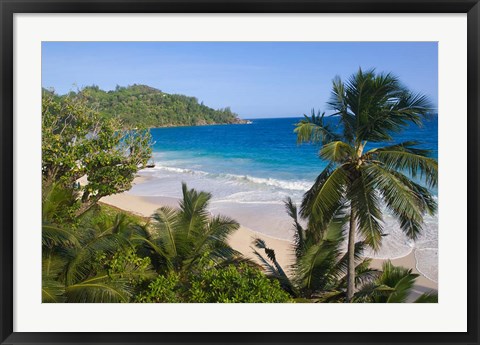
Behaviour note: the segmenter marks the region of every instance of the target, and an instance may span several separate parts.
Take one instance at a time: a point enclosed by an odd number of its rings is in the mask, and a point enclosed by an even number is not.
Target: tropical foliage
[[[51,211],[43,214],[42,249],[43,258],[42,275],[42,302],[129,302],[138,291],[138,285],[145,280],[152,278],[155,273],[148,257],[139,257],[135,250],[134,237],[145,233],[145,227],[138,224],[132,218],[122,214],[111,216],[97,210],[92,210],[83,216],[78,225],[64,223],[60,224],[50,217],[54,210],[62,207],[63,202],[55,205],[59,199],[58,195],[62,194],[67,204],[71,194],[59,192],[62,186],[56,185],[49,194],[56,194],[57,198],[52,198],[47,194],[44,201],[43,208]]]
[[[379,249],[384,235],[381,203],[398,219],[400,227],[413,240],[422,230],[424,215],[436,212],[436,203],[429,189],[437,186],[438,164],[417,142],[389,143],[392,133],[402,130],[410,123],[420,125],[430,106],[425,96],[410,93],[393,75],[361,70],[346,82],[335,79],[329,104],[340,121],[328,121],[324,114],[313,114],[296,125],[298,143],[309,142],[321,144],[319,156],[329,162],[304,197],[299,210],[290,198],[286,202],[286,209],[293,221],[295,264],[284,269],[277,260],[275,251],[264,240],[255,239],[253,253],[260,265],[229,246],[229,237],[240,225],[229,217],[210,214],[208,210],[212,194],[182,186],[182,197],[177,207],[161,207],[150,217],[144,218],[123,212],[99,203],[101,197],[129,190],[136,173],[151,157],[150,134],[140,126],[196,125],[212,123],[241,123],[229,109],[212,110],[190,97],[167,94],[147,86],[137,85],[106,92],[94,86],[61,97],[44,89],[42,103],[42,298],[43,302],[161,303],[180,302],[210,303],[338,302],[401,303],[409,301],[417,276],[410,270],[385,262],[381,270],[370,268],[371,260],[363,257],[365,247]],[[437,302],[437,293],[429,292],[417,298],[418,303]],[[87,183],[78,183],[82,177]]]
[[[392,133],[401,131],[411,123],[419,126],[432,108],[425,95],[412,93],[399,82],[398,78],[391,74],[377,73],[373,70],[363,71],[361,69],[346,82],[337,77],[333,82],[331,98],[328,104],[340,121],[338,127],[333,127],[323,114],[312,115],[299,122],[295,130],[299,143],[310,142],[322,144],[318,156],[329,162],[328,166],[320,173],[313,186],[305,195],[301,207],[301,214],[305,217],[314,216],[315,221],[324,226],[332,220],[339,209],[345,207],[349,208],[348,258],[347,281],[347,301],[352,301],[355,291],[355,240],[358,232],[364,244],[376,250],[380,248],[384,232],[381,205],[382,201],[391,213],[398,219],[400,227],[409,238],[416,239],[421,231],[425,214],[435,214],[437,205],[427,187],[436,187],[438,178],[438,162],[429,156],[429,152],[418,147],[419,142],[405,142],[382,146],[377,143],[392,141]],[[418,183],[418,179],[426,183],[426,187]],[[373,147],[368,147],[369,142],[377,144]]]
[[[85,99],[67,97],[59,98],[45,91],[42,100],[42,176],[43,188],[48,189],[55,183],[60,184],[66,189],[74,189],[81,194],[77,201],[72,203],[69,209],[71,214],[79,215],[87,210],[97,202],[101,197],[125,191],[131,188],[131,184],[137,171],[144,167],[151,155],[150,138],[149,132],[145,130],[120,131],[121,123],[114,119],[104,119],[88,105]],[[88,185],[80,186],[77,180],[88,175]]]
[[[59,185],[54,185],[44,197],[42,243],[43,262],[42,271],[42,302],[57,302],[84,303],[91,302],[116,303],[139,302],[188,302],[205,303],[228,302],[272,303],[289,301],[290,297],[276,281],[268,279],[257,265],[246,259],[227,244],[226,238],[239,227],[236,222],[226,217],[210,217],[206,209],[210,197],[208,193],[198,192],[183,185],[184,196],[178,209],[161,208],[148,221],[97,206],[80,216],[78,224],[58,223],[56,215],[75,198],[75,194]]]

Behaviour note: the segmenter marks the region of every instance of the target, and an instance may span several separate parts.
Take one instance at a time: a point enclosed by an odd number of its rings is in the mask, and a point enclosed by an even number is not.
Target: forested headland
[[[240,118],[228,107],[221,109],[214,109],[205,105],[194,97],[176,94],[170,94],[149,86],[136,84],[126,87],[117,86],[115,90],[105,91],[96,86],[89,86],[77,91],[72,91],[65,95],[54,94],[59,98],[82,98],[104,118],[114,118],[120,121],[125,128],[149,127],[192,126],[218,124],[244,124],[249,122]],[[53,91],[44,89],[44,92],[53,93]]]

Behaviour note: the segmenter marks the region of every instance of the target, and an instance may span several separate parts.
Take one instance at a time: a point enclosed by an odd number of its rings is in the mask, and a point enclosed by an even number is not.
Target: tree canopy
[[[90,86],[76,92],[72,92],[67,95],[58,97],[62,98],[69,97],[83,97],[91,107],[97,110],[102,117],[109,119],[120,119],[126,128],[147,127],[190,126],[196,125],[245,123],[245,121],[238,118],[237,114],[233,113],[228,107],[215,110],[199,102],[197,98],[176,94],[169,94],[148,86],[135,84],[127,87],[117,86],[115,90],[109,91],[103,91],[97,86]]]
[[[73,97],[56,97],[50,93],[44,93],[42,100],[42,166],[43,188],[48,190],[54,183],[60,184],[65,188],[73,189],[80,194],[79,203],[72,204],[78,206],[78,212],[83,212],[104,196],[122,192],[130,189],[136,172],[144,166],[151,156],[150,133],[146,130],[139,129],[133,130],[121,130],[122,125],[121,121],[112,118],[108,119],[102,118],[88,103],[85,98]],[[88,177],[88,184],[84,186],[79,186],[77,181],[84,176]]]

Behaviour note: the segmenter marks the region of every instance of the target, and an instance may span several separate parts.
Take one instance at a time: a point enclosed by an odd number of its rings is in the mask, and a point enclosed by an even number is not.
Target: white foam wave
[[[424,248],[422,249],[418,249],[415,251],[416,265],[417,270],[427,278],[435,282],[438,282],[438,248]]]
[[[263,204],[280,205],[284,205],[284,200],[287,196],[287,193],[266,194],[262,192],[252,191],[243,191],[231,194],[221,198],[214,199],[211,203],[229,203],[252,204]]]
[[[158,165],[153,168],[150,169],[154,170],[158,170],[176,173],[190,174],[195,175],[204,175],[202,176],[209,175],[207,174],[209,173],[198,170],[195,170],[183,168],[174,167],[166,166],[158,166]]]
[[[251,181],[255,183],[264,184],[284,189],[303,191],[306,191],[310,189],[312,185],[312,183],[305,181],[289,181],[270,178],[261,178],[253,177],[246,175],[244,178]]]
[[[312,183],[308,181],[296,180],[285,180],[270,178],[261,178],[248,175],[225,174],[209,173],[201,170],[197,170],[167,166],[161,166],[157,165],[151,170],[164,171],[182,174],[196,175],[205,176],[213,178],[221,178],[238,182],[251,183],[275,187],[283,189],[293,190],[305,192],[311,188]]]

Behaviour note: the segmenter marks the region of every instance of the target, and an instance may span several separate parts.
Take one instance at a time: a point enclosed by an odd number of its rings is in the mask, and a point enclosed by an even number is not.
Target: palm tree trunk
[[[346,302],[350,303],[353,297],[355,290],[355,240],[356,225],[354,209],[352,207],[350,217],[350,223],[348,241],[348,258],[347,281],[347,293]]]

